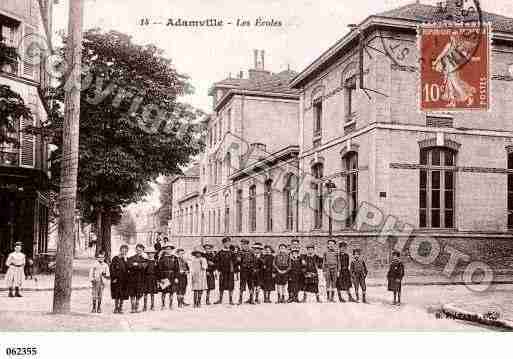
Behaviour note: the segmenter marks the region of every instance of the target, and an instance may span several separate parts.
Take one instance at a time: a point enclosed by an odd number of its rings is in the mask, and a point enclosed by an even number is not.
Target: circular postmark
[[[24,63],[31,66],[38,66],[44,61],[44,57],[51,53],[46,38],[36,33],[28,33],[21,39],[19,43],[17,48],[18,54]]]
[[[484,28],[482,11],[478,0],[457,0],[453,1],[449,1],[444,5],[440,4],[433,12],[426,17],[418,19],[424,20],[418,31],[422,34],[425,25],[430,28],[437,27],[444,27],[449,31],[454,28],[454,31],[449,33],[449,39],[450,45],[454,47],[456,56],[451,57],[452,63],[451,71],[456,71],[470,62],[478,50],[483,38]],[[414,49],[401,41],[394,42],[388,34],[379,29],[379,36],[384,53],[388,57],[398,66],[406,66],[409,61],[410,56],[415,53]],[[426,59],[420,54],[419,60],[421,64],[426,61],[431,61],[435,59]],[[415,66],[414,70],[419,70]]]

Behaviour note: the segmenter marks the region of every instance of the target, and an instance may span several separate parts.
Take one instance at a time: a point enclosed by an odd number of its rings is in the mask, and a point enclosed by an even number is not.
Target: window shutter
[[[34,80],[35,74],[35,68],[34,63],[38,63],[30,56],[37,56],[33,51],[35,50],[33,46],[29,48],[31,44],[26,40],[32,38],[30,35],[34,34],[34,27],[29,25],[25,24],[24,28],[23,59],[23,76]]]
[[[28,106],[31,111],[33,116],[33,120],[21,118],[21,130],[22,130],[20,138],[21,142],[20,160],[21,166],[31,167],[35,167],[35,137],[33,134],[25,132],[25,129],[30,126],[35,126],[35,121],[38,115],[37,106],[37,99],[35,95],[29,95],[29,101]]]

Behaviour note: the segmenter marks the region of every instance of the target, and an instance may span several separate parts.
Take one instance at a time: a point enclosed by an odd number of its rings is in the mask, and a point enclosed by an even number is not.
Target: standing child
[[[178,308],[179,307],[189,306],[184,299],[186,293],[187,287],[188,282],[189,266],[184,257],[184,253],[185,253],[184,249],[180,248],[176,250],[178,262],[178,271],[177,275],[175,279],[175,291],[177,295]]]
[[[215,272],[216,268],[215,261],[215,254],[213,250],[213,246],[210,244],[205,244],[203,247],[205,251],[204,256],[207,261],[208,266],[206,274],[207,276],[207,282],[206,299],[205,304],[210,306],[210,297],[211,291],[215,290],[216,281],[215,278]]]
[[[164,310],[166,305],[166,297],[169,293],[169,309],[172,310],[173,298],[173,289],[175,280],[178,270],[178,261],[176,257],[172,252],[174,250],[174,246],[168,244],[163,246],[160,255],[158,262],[158,270],[160,282],[160,286],[162,291],[162,301],[161,310]]]
[[[392,260],[387,274],[388,284],[388,290],[393,292],[393,304],[401,305],[401,293],[402,279],[404,276],[404,267],[401,261],[400,256],[400,251],[393,251],[392,256]]]
[[[278,297],[276,303],[276,304],[285,303],[285,295],[288,278],[288,273],[290,269],[290,257],[287,250],[287,245],[283,243],[279,245],[279,253],[275,256],[274,260],[273,265],[275,272],[275,280],[277,288]]]
[[[103,290],[105,286],[105,279],[110,277],[109,270],[109,266],[104,262],[105,256],[101,251],[97,256],[97,261],[90,270],[89,275],[89,279],[92,285],[92,313],[101,313],[101,306],[103,295]]]
[[[121,245],[119,255],[113,257],[110,265],[111,285],[111,298],[114,299],[114,314],[123,314],[123,301],[128,299],[127,281],[128,269],[127,259],[128,247],[126,244]]]
[[[146,266],[145,277],[145,287],[144,294],[143,311],[147,311],[147,305],[148,295],[150,295],[150,310],[154,311],[154,298],[156,293],[158,293],[158,280],[156,256],[157,255],[156,251],[147,253],[148,257]]]
[[[206,258],[204,258],[203,253],[200,249],[196,249],[192,251],[193,258],[191,264],[191,287],[193,291],[194,295],[194,308],[199,308],[201,305],[202,294],[204,290],[207,290],[207,274],[208,264]]]
[[[14,245],[14,252],[10,253],[7,258],[6,262],[6,266],[8,269],[5,277],[7,286],[9,290],[8,297],[22,297],[20,291],[22,287],[24,278],[24,269],[26,262],[26,256],[22,252],[22,243],[17,241]]]
[[[334,302],[334,298],[337,278],[340,270],[340,263],[338,253],[336,249],[336,243],[334,239],[329,239],[327,243],[327,250],[324,255],[323,262],[323,271],[325,279],[326,285],[327,302]]]
[[[307,245],[307,253],[302,260],[303,260],[304,272],[305,283],[304,287],[303,302],[306,302],[307,297],[307,293],[315,293],[317,303],[321,302],[319,295],[318,285],[319,283],[318,270],[322,262],[321,258],[315,254],[315,248],[313,244]]]
[[[265,245],[264,249],[264,253],[262,257],[261,272],[261,287],[264,293],[264,303],[271,303],[270,297],[271,293],[275,290],[275,284],[273,276],[274,272],[274,268],[273,265],[274,261],[274,257],[272,253],[272,247],[269,245]]]
[[[127,288],[131,303],[131,313],[137,313],[139,310],[139,305],[141,297],[144,295],[145,277],[146,268],[147,264],[147,260],[144,255],[144,251],[145,247],[141,244],[136,244],[136,254],[128,258],[127,263],[128,270],[127,283]]]
[[[260,290],[262,287],[263,263],[262,259],[263,257],[262,253],[263,247],[260,242],[255,242],[252,247],[255,254],[256,263],[253,269],[255,281],[254,286],[254,304],[260,304]]]
[[[299,301],[299,292],[302,288],[303,266],[301,258],[299,256],[299,249],[295,248],[296,249],[292,249],[290,256],[290,269],[288,275],[288,295],[289,293],[288,303],[296,302],[297,304]]]
[[[352,286],[350,269],[349,271],[350,259],[349,254],[346,252],[347,248],[347,242],[339,242],[339,249],[340,271],[337,280],[337,290],[338,294],[339,302],[345,302],[342,296],[342,291],[346,291],[348,298],[349,302],[355,302],[351,294],[350,289]]]
[[[360,249],[353,249],[353,259],[350,266],[350,270],[353,282],[354,287],[355,289],[356,301],[359,301],[359,288],[363,289],[362,290],[362,302],[367,304],[366,297],[366,282],[365,282],[367,274],[367,268],[364,260],[359,257],[361,253]]]

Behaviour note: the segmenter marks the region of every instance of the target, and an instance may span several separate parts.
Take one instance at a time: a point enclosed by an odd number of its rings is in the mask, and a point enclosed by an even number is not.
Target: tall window
[[[253,185],[249,188],[249,230],[252,232],[256,231],[256,187],[257,186]]]
[[[190,233],[192,234],[194,230],[194,217],[193,206],[190,206],[190,213],[189,211],[190,219]]]
[[[346,186],[346,191],[348,198],[348,216],[346,220],[346,226],[351,227],[354,223],[356,217],[358,205],[358,196],[357,198],[358,190],[358,154],[355,152],[349,152],[343,159],[345,172]]]
[[[229,151],[226,155],[225,160],[225,174],[228,178],[229,177],[232,171],[231,170],[231,155]]]
[[[218,222],[217,223],[218,233],[221,233],[221,209],[218,209],[218,219],[217,217]]]
[[[213,128],[213,143],[214,145],[217,141],[217,124],[215,124]]]
[[[294,226],[297,208],[297,177],[294,175],[289,175],[284,189],[285,212],[286,216],[286,228],[289,232],[294,230]]]
[[[222,183],[222,164],[221,160],[219,160],[217,165],[218,173],[217,177],[218,183]]]
[[[419,200],[420,204],[419,219],[419,227],[424,228],[454,228],[454,216],[455,170],[455,151],[444,147],[433,147],[420,150],[420,164],[423,166],[420,171],[420,183]]]
[[[228,205],[228,203],[225,204],[225,207],[224,228],[225,226],[224,231],[225,233],[229,233],[230,231],[230,209]]]
[[[507,192],[508,198],[507,196],[508,220],[508,229],[513,229],[513,173],[508,173],[507,178]],[[509,170],[513,170],[513,152],[509,153],[508,152],[507,165]]]
[[[205,234],[205,215],[203,211],[201,214],[201,234]]]
[[[314,135],[319,135],[321,134],[322,126],[322,112],[323,114],[322,98],[318,98],[320,99],[315,100],[313,105],[314,123]]]
[[[319,163],[312,167],[313,176],[316,180],[315,187],[316,194],[315,192],[314,220],[314,228],[318,229],[322,228],[323,216],[323,206],[324,202],[323,193],[323,186],[321,180],[323,177],[323,165]]]
[[[223,118],[221,117],[219,117],[219,140],[222,140],[223,132]]]
[[[272,232],[273,224],[273,214],[272,191],[272,180],[268,180],[265,182],[264,197],[265,216],[266,230],[268,232]]]
[[[237,232],[242,232],[242,196],[243,192],[241,189],[237,190],[236,199],[236,222]]]
[[[200,206],[196,205],[195,212],[195,233],[198,234],[199,232],[199,207]]]
[[[345,99],[345,116],[347,121],[350,121],[352,119],[354,100],[354,95],[356,92],[356,76],[353,76],[346,80],[344,87]]]
[[[8,17],[0,15],[0,42],[4,43],[7,47],[15,48],[18,46],[19,40],[20,27],[20,23]],[[14,74],[18,73],[18,61],[14,58],[12,64],[6,65],[0,70]]]
[[[231,130],[232,124],[231,109],[228,109],[227,112],[227,131],[230,132]]]
[[[213,216],[212,229],[212,233],[215,234],[217,233],[216,228],[216,211],[214,208],[213,212]]]

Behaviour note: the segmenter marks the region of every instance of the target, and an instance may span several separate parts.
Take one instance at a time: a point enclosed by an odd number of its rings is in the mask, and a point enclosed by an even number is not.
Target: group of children
[[[319,270],[323,273],[326,285],[326,298],[328,302],[334,302],[336,292],[340,302],[345,302],[342,293],[347,293],[347,301],[360,302],[360,288],[362,302],[367,303],[366,288],[367,267],[359,249],[354,249],[352,259],[347,252],[347,245],[344,241],[337,244],[334,239],[329,239],[327,249],[323,256],[316,255],[314,244],[306,246],[306,253],[301,253],[299,241],[294,238],[290,244],[280,244],[276,255],[271,246],[256,242],[250,247],[248,240],[242,239],[240,248],[232,245],[229,236],[222,239],[222,247],[215,253],[212,245],[206,244],[201,248],[195,248],[191,253],[193,258],[188,262],[184,257],[184,249],[176,249],[171,243],[160,246],[154,256],[146,253],[143,245],[137,244],[135,256],[127,257],[128,246],[121,246],[119,255],[113,258],[109,269],[102,255],[98,256],[98,262],[91,268],[90,277],[92,284],[92,312],[100,313],[103,289],[106,277],[111,279],[111,295],[114,300],[114,313],[123,313],[123,301],[130,299],[132,314],[139,311],[141,298],[143,302],[142,310],[155,310],[155,294],[161,293],[161,309],[172,309],[174,296],[176,295],[178,307],[188,306],[184,299],[189,284],[193,294],[193,307],[200,307],[205,293],[205,304],[210,306],[212,291],[218,288],[219,296],[215,304],[223,303],[224,293],[228,292],[230,304],[234,305],[233,293],[237,279],[239,284],[239,293],[238,304],[260,304],[262,292],[262,303],[271,303],[271,293],[277,291],[276,303],[306,302],[309,293],[314,294],[317,302],[321,302],[319,291]],[[404,275],[404,267],[400,260],[400,253],[394,250],[388,274],[388,289],[394,293],[394,304],[401,304],[401,282]],[[354,297],[350,291],[354,287]],[[243,300],[247,292],[247,301]]]

